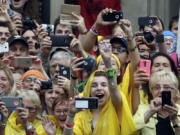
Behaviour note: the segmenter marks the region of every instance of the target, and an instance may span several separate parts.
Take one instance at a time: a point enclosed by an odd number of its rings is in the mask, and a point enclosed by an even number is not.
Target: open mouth
[[[96,97],[100,99],[101,99],[105,96],[103,95],[105,94],[100,93],[96,94]]]

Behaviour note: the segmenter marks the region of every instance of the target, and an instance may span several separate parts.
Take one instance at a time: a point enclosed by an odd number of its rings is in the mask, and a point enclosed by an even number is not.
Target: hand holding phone
[[[150,78],[150,74],[151,62],[150,60],[141,59],[139,63],[139,67],[140,69],[144,69],[149,76]]]
[[[96,97],[90,97],[88,98],[76,98],[75,101],[75,108],[80,109],[97,109],[98,107],[98,98]]]
[[[123,19],[123,12],[121,11],[113,11],[111,14],[110,12],[108,13],[103,15],[103,20],[107,22],[120,21],[118,20]]]
[[[70,80],[70,69],[71,68],[60,65],[59,68],[60,72],[59,70],[59,75],[67,78]]]
[[[171,100],[171,91],[162,91],[161,96],[162,94],[162,106],[167,105],[172,105]]]

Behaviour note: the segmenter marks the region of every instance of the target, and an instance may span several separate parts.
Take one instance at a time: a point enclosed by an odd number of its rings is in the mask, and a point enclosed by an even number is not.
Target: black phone
[[[123,12],[121,11],[112,11],[114,12],[103,15],[103,20],[108,22],[115,21],[120,21],[118,20],[123,19]]]
[[[17,107],[23,107],[23,101],[22,97],[7,96],[3,96],[1,99],[5,104],[7,108],[14,109]]]
[[[76,98],[75,101],[75,108],[80,109],[97,109],[98,107],[98,98],[96,97],[90,97],[88,98]]]
[[[152,43],[152,42],[155,38],[151,32],[149,31],[144,31],[143,34],[145,39],[148,43]]]
[[[51,36],[52,43],[52,47],[70,47],[70,44],[73,38],[73,37],[66,35],[51,35],[50,38]]]
[[[95,61],[93,58],[87,58],[85,59],[81,59],[83,60],[78,61],[78,63],[82,61],[84,61],[84,63],[78,66],[78,68],[82,68],[86,70],[87,71],[91,71],[93,69]]]
[[[62,76],[66,77],[66,78],[70,79],[70,69],[71,68],[60,65],[59,68],[60,72],[59,70],[59,75]]]
[[[41,81],[41,90],[45,90],[52,89],[52,81],[51,80],[47,80],[45,81]]]
[[[171,102],[171,91],[162,91],[161,95],[162,93],[162,106],[167,105],[172,105]]]
[[[152,26],[156,24],[156,19],[158,18],[154,17],[140,17],[139,16],[138,21],[139,26],[147,26],[151,25]]]

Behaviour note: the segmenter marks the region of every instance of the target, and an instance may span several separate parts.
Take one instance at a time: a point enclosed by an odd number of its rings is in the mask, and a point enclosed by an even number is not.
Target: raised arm
[[[121,102],[121,96],[118,89],[117,84],[117,79],[115,69],[112,68],[111,59],[112,55],[111,57],[111,52],[110,47],[107,43],[107,45],[100,45],[99,47],[101,55],[103,59],[104,63],[105,64],[108,78],[109,90],[112,102],[117,112],[120,113],[118,112]]]
[[[114,21],[116,22],[107,22],[103,21],[102,15],[103,17],[103,15],[108,13],[113,11],[112,10],[112,9],[105,8],[107,9],[104,9],[99,13],[95,22],[91,28],[87,33],[84,38],[84,41],[82,41],[82,45],[85,50],[89,52],[90,51],[91,51],[96,42],[98,34],[99,34],[98,31],[104,26],[112,25],[118,22]]]

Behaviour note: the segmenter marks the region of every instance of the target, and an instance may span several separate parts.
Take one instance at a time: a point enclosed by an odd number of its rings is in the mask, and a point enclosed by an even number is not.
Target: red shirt
[[[96,19],[99,12],[103,9],[108,8],[106,7],[111,8],[115,10],[119,10],[121,9],[120,4],[120,0],[76,0],[76,4],[79,4],[81,7],[81,14],[84,18],[85,20],[85,22],[87,29],[90,29],[91,27],[94,23]],[[112,25],[111,27],[107,26],[109,27],[102,28],[101,32],[100,30],[100,35],[106,36],[111,35],[112,31]]]

